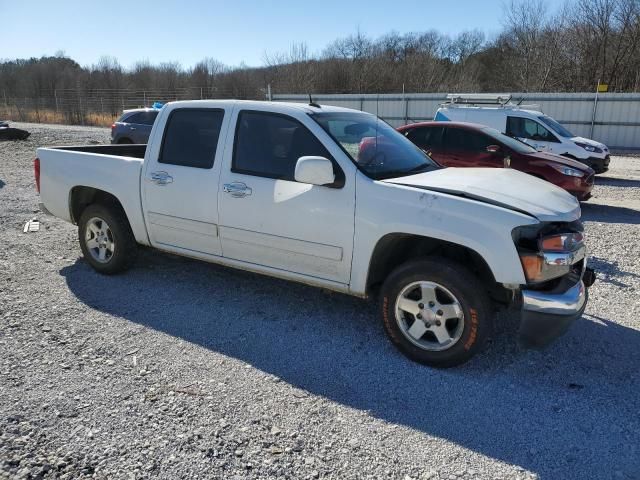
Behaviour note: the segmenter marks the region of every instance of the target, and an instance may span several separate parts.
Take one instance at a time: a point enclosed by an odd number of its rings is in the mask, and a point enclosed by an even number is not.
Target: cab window
[[[445,140],[445,144],[448,151],[460,151],[475,152],[486,151],[486,147],[494,143],[490,138],[483,134],[475,131],[459,128],[454,128],[450,127],[446,129]]]
[[[427,151],[440,149],[442,145],[443,127],[419,127],[409,131],[407,138],[420,148]]]
[[[507,135],[518,138],[524,138],[536,141],[559,142],[559,141],[546,127],[534,120],[527,118],[509,116],[507,120]]]
[[[330,154],[316,136],[297,120],[286,115],[268,112],[244,110],[240,112],[238,117],[231,172],[276,179],[295,181],[295,170],[298,159],[304,156],[319,156],[332,160],[337,181],[330,186],[337,187],[344,183],[344,174]]]

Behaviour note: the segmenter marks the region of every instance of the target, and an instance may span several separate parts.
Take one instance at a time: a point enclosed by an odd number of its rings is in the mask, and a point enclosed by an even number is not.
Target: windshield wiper
[[[393,170],[382,172],[385,178],[392,178],[411,175],[412,174],[423,173],[430,170],[431,165],[428,163],[427,163],[408,169],[403,169]]]

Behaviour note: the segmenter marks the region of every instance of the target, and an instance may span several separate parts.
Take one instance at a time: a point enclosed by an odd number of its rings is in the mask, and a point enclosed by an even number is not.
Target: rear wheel
[[[129,269],[135,258],[137,245],[129,224],[122,209],[116,206],[108,206],[97,204],[88,206],[83,212],[79,221],[79,241],[85,260],[97,271],[104,274],[114,274]]]
[[[397,268],[387,279],[382,288],[381,308],[384,327],[393,344],[408,357],[418,362],[437,367],[450,367],[464,363],[481,350],[492,329],[492,318],[489,299],[485,289],[478,279],[463,267],[447,259],[430,258],[411,262]]]
[[[117,143],[120,144],[132,144],[134,143],[131,139],[127,138],[120,138]]]

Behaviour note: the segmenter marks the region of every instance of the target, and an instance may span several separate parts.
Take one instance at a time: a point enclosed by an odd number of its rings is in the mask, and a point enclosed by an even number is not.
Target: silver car
[[[142,108],[140,109],[125,110],[119,119],[111,125],[111,144],[146,144],[148,140],[153,124],[160,110],[153,108]]]

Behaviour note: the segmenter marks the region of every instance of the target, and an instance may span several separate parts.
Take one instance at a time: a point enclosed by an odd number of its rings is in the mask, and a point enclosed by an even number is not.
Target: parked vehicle
[[[434,121],[455,121],[476,123],[492,127],[507,135],[521,140],[539,150],[564,156],[576,160],[589,166],[597,173],[607,172],[610,161],[609,149],[604,144],[582,137],[576,136],[553,118],[542,113],[537,106],[522,106],[510,103],[511,96],[506,94],[499,95],[491,94],[447,94],[448,102],[440,106],[436,113]]]
[[[440,164],[449,167],[492,167],[497,168],[508,167],[519,170],[552,183],[566,190],[583,202],[591,197],[595,174],[591,168],[579,162],[566,157],[538,151],[529,145],[501,133],[495,129],[481,125],[461,122],[424,122],[402,126],[398,130]]]
[[[579,202],[565,191],[549,183],[511,169],[443,169],[398,132],[371,114],[337,107],[250,101],[187,101],[167,104],[159,113],[147,145],[119,145],[39,148],[35,162],[36,182],[46,212],[78,225],[80,245],[86,261],[98,272],[112,274],[125,270],[133,261],[138,243],[182,255],[309,284],[361,297],[379,292],[379,315],[392,342],[411,359],[441,368],[462,363],[477,353],[491,334],[494,308],[501,306],[522,313],[520,336],[526,345],[544,345],[560,334],[584,311],[594,272],[587,268]]]
[[[124,110],[120,118],[113,123],[111,127],[111,144],[146,144],[148,140],[154,122],[159,112],[159,109],[153,108],[141,108],[139,109]]]
[[[19,140],[26,140],[30,136],[30,132],[10,126],[8,121],[0,121],[0,141]]]

